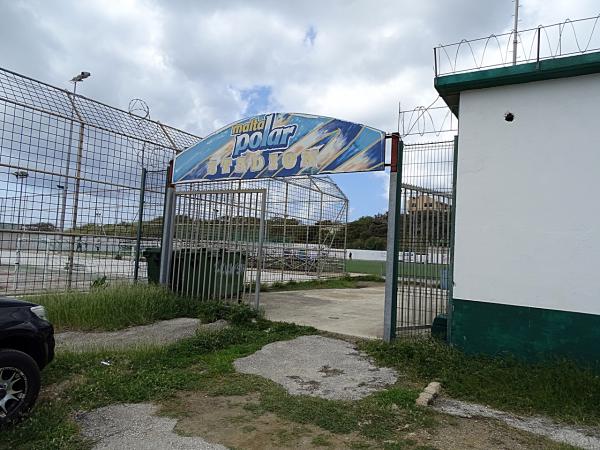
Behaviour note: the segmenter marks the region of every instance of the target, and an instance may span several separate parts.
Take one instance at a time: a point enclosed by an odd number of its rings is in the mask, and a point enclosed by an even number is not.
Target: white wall
[[[458,165],[454,298],[600,314],[600,74],[583,76],[462,92],[460,100],[459,156]],[[512,123],[503,120],[507,110],[516,116]]]

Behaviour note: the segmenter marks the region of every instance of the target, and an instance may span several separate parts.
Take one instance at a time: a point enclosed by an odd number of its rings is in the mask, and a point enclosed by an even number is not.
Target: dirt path
[[[57,351],[69,351],[80,352],[107,349],[118,349],[139,346],[146,346],[165,345],[187,337],[193,336],[198,330],[215,331],[222,329],[227,326],[227,321],[219,321],[209,324],[202,324],[199,319],[187,318],[177,318],[170,320],[161,321],[148,325],[138,326],[111,332],[64,332],[55,334]]]
[[[548,438],[554,441],[574,446],[580,448],[593,450],[600,449],[600,430],[595,430],[561,425],[542,417],[523,417],[492,409],[485,406],[446,398],[440,398],[433,403],[434,410],[453,416],[475,419],[493,419],[514,428]]]
[[[371,443],[355,434],[335,434],[314,425],[296,423],[271,413],[255,413],[259,395],[254,394],[242,396],[212,397],[196,391],[179,395],[176,404],[169,407],[169,414],[177,414],[180,418],[174,430],[185,435],[201,436],[211,442],[218,442],[230,448],[250,450],[273,450],[285,448],[300,449],[314,449],[318,448],[341,449],[351,448],[351,444],[364,444],[363,448],[371,448]]]

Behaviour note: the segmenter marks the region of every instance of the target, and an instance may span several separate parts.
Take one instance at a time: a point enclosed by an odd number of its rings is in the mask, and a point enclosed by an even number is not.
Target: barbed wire
[[[441,101],[441,97],[439,96],[427,106],[418,106],[412,109],[406,110],[399,108],[398,123],[398,130],[401,136],[405,137],[410,136],[417,136],[434,135],[438,137],[445,133],[453,132],[457,131],[458,121],[450,109]]]
[[[535,61],[543,59],[549,59],[577,54],[581,54],[600,49],[600,14],[589,18],[574,20],[567,19],[561,23],[545,26],[541,25],[537,27],[517,32],[517,38],[521,56],[519,62]],[[511,46],[514,35],[514,31],[502,34],[492,34],[487,37],[469,40],[464,39],[456,43],[444,45],[440,44],[435,49],[435,67],[436,75],[440,75],[491,67],[512,64],[511,51]],[[586,24],[590,27],[589,34],[585,35],[583,29]],[[449,65],[448,70],[442,65],[443,61]],[[571,41],[566,41],[567,36],[571,36]],[[492,48],[498,49],[490,55]],[[571,50],[564,49],[571,44]],[[570,30],[572,34],[567,34],[565,30]],[[506,46],[502,43],[506,38]],[[529,42],[528,48],[524,45]]]

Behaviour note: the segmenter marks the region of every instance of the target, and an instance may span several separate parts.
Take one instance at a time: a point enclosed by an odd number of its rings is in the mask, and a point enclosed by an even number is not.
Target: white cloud
[[[4,67],[69,89],[68,79],[82,70],[91,71],[92,77],[80,86],[80,93],[126,109],[130,98],[143,98],[150,106],[152,118],[203,136],[243,115],[251,98],[242,94],[259,86],[270,88],[269,108],[276,104],[281,110],[323,114],[360,122],[389,131],[396,131],[398,101],[406,108],[430,103],[437,95],[433,87],[433,45],[509,31],[512,26],[513,3],[509,0],[457,0],[453,2],[395,0],[325,1],[281,2],[277,0],[216,2],[212,1],[120,0],[116,2],[63,0],[14,0],[0,3],[0,52]],[[521,12],[521,27],[527,27],[598,14],[597,0],[525,0]],[[382,187],[382,195],[387,196],[387,174],[371,175]]]

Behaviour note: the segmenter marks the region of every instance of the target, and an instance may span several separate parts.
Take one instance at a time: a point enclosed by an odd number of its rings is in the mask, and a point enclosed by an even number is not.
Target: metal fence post
[[[451,215],[449,251],[448,284],[447,324],[447,342],[452,344],[452,326],[453,304],[454,272],[454,259],[455,233],[456,211],[457,187],[458,146],[458,136],[454,136],[453,166],[452,185],[452,201],[450,213]]]
[[[401,191],[403,143],[400,139],[399,133],[391,133],[391,162],[388,215],[387,252],[385,286],[384,321],[384,326],[383,337],[385,342],[391,342],[396,336],[397,312],[398,272],[399,246],[401,216]]]
[[[168,171],[165,190],[165,197],[163,215],[163,228],[161,244],[161,253],[159,279],[160,285],[168,285],[170,281],[170,276],[172,261],[173,240],[174,234],[174,227],[176,208],[176,194],[175,187],[171,184],[172,166],[172,162]]]
[[[71,290],[72,284],[74,262],[75,240],[75,234],[76,232],[80,190],[81,184],[81,169],[83,153],[84,131],[84,124],[80,122],[79,139],[76,168],[76,174],[74,195],[73,204],[73,213],[71,231],[72,235],[70,241],[68,259],[67,266],[68,264],[67,288]]]
[[[138,213],[138,218],[136,239],[135,250],[134,273],[134,281],[138,282],[139,274],[139,267],[141,246],[142,230],[143,223],[144,205],[145,189],[147,172],[146,168],[142,167],[141,176],[140,187],[140,191]]]
[[[262,190],[261,208],[260,217],[259,231],[258,244],[256,264],[257,266],[256,280],[255,293],[255,307],[258,311],[260,304],[261,275],[263,262],[262,261],[264,240],[265,236],[266,205],[267,195],[267,190]]]

